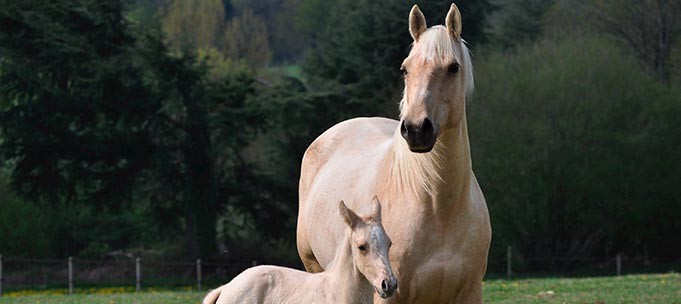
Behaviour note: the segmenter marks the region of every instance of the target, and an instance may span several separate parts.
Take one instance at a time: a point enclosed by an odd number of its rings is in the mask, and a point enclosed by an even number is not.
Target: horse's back
[[[329,160],[335,155],[353,155],[366,149],[366,145],[370,145],[372,139],[383,140],[391,138],[397,126],[398,122],[395,120],[379,117],[372,117],[370,118],[362,117],[348,120],[338,123],[327,130],[312,142],[305,152],[303,158],[301,168],[301,178],[299,186],[300,202],[303,203],[306,201],[306,195],[310,185],[314,181],[317,174],[324,165],[328,164]]]
[[[309,239],[308,228],[319,226],[309,222],[312,218],[312,214],[325,220],[337,221],[340,225],[340,218],[335,216],[336,209],[329,206],[319,206],[322,202],[335,205],[340,198],[354,208],[358,207],[354,202],[357,197],[344,196],[340,197],[326,196],[322,198],[318,197],[310,197],[312,192],[318,195],[333,193],[332,188],[347,188],[355,184],[359,184],[370,178],[352,175],[364,170],[358,170],[367,166],[376,166],[384,151],[389,145],[398,124],[396,120],[378,117],[370,118],[355,118],[341,122],[328,129],[310,144],[303,157],[299,187],[299,210],[297,228],[297,243],[300,256],[307,270],[311,272],[321,272],[325,263],[320,263],[316,255],[319,250],[313,250]],[[330,230],[330,231],[315,233],[318,238],[320,234],[329,236],[342,233],[342,230]],[[328,253],[323,260],[327,263],[332,259],[333,255]],[[333,253],[335,246],[329,246],[329,253]],[[327,241],[334,242],[336,238],[328,237]],[[320,216],[320,210],[330,216]],[[323,225],[328,229],[337,225]]]

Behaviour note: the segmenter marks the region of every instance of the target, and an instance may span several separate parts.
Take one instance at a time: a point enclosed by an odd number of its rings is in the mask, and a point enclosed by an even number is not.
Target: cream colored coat
[[[335,210],[340,212],[342,216],[334,215],[345,224],[341,229],[343,240],[336,252],[335,260],[331,264],[326,272],[313,274],[289,268],[273,266],[260,266],[249,268],[234,278],[228,283],[210,292],[203,300],[203,304],[344,304],[367,304],[372,303],[374,291],[382,297],[389,297],[394,294],[397,284],[388,257],[391,242],[381,223],[381,209],[379,201],[374,198],[371,215],[364,218],[358,216],[341,201]]]
[[[350,207],[361,212],[370,208],[365,202],[375,195],[383,202],[383,224],[394,243],[390,253],[390,260],[399,282],[397,294],[388,300],[375,297],[375,303],[482,303],[482,282],[486,269],[491,230],[486,202],[471,167],[470,148],[465,113],[465,98],[472,88],[472,67],[466,46],[460,37],[461,27],[459,10],[452,4],[445,27],[436,26],[426,30],[425,18],[415,5],[410,14],[410,31],[415,41],[411,52],[403,64],[405,71],[405,91],[401,106],[401,121],[418,122],[428,118],[433,122],[438,139],[429,153],[413,153],[401,135],[399,121],[383,118],[358,118],[339,123],[322,134],[308,148],[303,158],[299,188],[300,199],[297,232],[297,243],[300,256],[307,270],[315,273],[327,268],[343,238],[343,223],[335,215],[335,208],[327,203],[344,199]]]

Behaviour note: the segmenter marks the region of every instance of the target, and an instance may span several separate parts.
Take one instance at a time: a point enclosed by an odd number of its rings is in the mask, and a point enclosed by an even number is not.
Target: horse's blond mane
[[[443,182],[443,178],[438,174],[440,167],[444,162],[444,156],[442,152],[443,144],[438,140],[430,153],[414,153],[409,150],[406,143],[397,132],[396,137],[394,141],[392,165],[388,175],[388,184],[393,185],[398,189],[410,189],[415,195],[421,192],[418,190],[424,190],[430,197],[434,196],[435,185]]]

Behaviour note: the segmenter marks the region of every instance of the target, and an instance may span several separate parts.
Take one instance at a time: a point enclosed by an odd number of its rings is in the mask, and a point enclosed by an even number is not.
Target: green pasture
[[[551,278],[507,280],[491,280],[485,281],[484,286],[485,303],[583,303],[596,304],[619,303],[681,303],[681,275],[677,273],[641,275],[629,275],[617,277],[571,278]],[[125,303],[166,304],[199,303],[206,292],[151,290],[139,293],[129,292],[129,289],[104,288],[87,290],[91,294],[63,295],[63,291],[26,291],[6,293],[0,300],[0,304],[11,303],[41,304],[64,303],[112,304]]]

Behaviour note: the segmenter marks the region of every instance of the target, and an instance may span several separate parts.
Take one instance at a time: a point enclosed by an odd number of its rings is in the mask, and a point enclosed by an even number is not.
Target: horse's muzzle
[[[380,297],[385,299],[391,297],[395,292],[397,288],[397,280],[394,276],[390,279],[385,279],[381,281],[381,285],[380,289],[376,287],[376,290]]]
[[[417,153],[423,153],[430,152],[434,147],[437,137],[437,132],[429,118],[425,118],[420,124],[413,124],[403,120],[400,128],[402,136],[406,141],[410,151]]]

